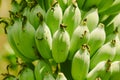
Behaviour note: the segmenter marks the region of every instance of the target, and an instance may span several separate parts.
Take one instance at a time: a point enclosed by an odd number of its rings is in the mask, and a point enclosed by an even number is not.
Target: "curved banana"
[[[35,80],[34,74],[33,70],[27,67],[26,67],[22,69],[19,74],[18,77],[19,80]]]
[[[52,52],[51,54],[52,44],[52,38],[51,33],[48,27],[44,21],[42,22],[41,23],[38,28],[35,34],[35,40],[37,47],[38,50],[40,54],[43,58],[48,59],[52,58]]]
[[[98,50],[95,54],[96,55],[93,55],[92,59],[91,57],[90,69],[92,69],[100,62],[105,60],[109,60],[108,59],[112,61],[114,59],[116,51],[116,40],[113,40],[105,44],[100,48]]]
[[[111,75],[109,80],[120,80],[119,76],[120,74],[120,61],[114,61],[113,63],[112,61],[111,68]]]
[[[111,67],[111,61],[107,60],[108,61],[102,61],[97,64],[88,74],[86,79],[89,80],[99,80],[100,77],[100,80],[109,80],[111,73],[110,69]]]
[[[52,72],[49,62],[44,60],[39,60],[37,64],[36,66],[35,64],[35,68],[34,73],[35,71],[35,76],[36,80],[43,80],[47,73],[53,74],[52,73]]]
[[[72,3],[74,4],[69,5],[66,9],[63,16],[63,24],[67,26],[66,30],[67,30],[70,36],[71,37],[74,30],[79,24],[81,19],[81,13],[77,5],[75,4],[77,3]]]
[[[97,26],[99,21],[98,9],[94,8],[92,8],[91,10],[90,8],[90,12],[89,10],[85,15],[83,19],[87,19],[87,25],[90,32],[94,30]]]
[[[38,16],[39,13],[43,15],[44,18],[45,16],[45,12],[38,4],[36,5],[31,9],[28,5],[24,10],[23,15],[24,16],[26,16],[28,21],[29,21],[32,26],[36,29],[38,28],[40,21],[39,17]]]
[[[89,38],[89,31],[87,25],[87,21],[84,21],[80,24],[82,25],[80,25],[75,29],[71,38],[70,47],[68,59],[72,60],[73,57],[76,52],[81,46],[82,45],[88,42]]]
[[[45,20],[46,22],[46,23],[50,29],[52,34],[52,36],[57,29],[58,29],[60,24],[61,24],[62,20],[62,10],[58,3],[54,3],[54,5],[47,11]]]
[[[35,60],[39,58],[38,52],[36,46],[34,36],[35,38],[35,30],[33,26],[27,21],[24,21],[24,19],[22,23],[22,20],[18,19],[16,19],[13,27],[14,29],[13,40],[14,40],[16,45],[19,50],[19,52],[20,50],[22,54],[26,57],[30,58],[31,60]]]
[[[67,79],[63,73],[62,72],[58,72],[56,79],[57,80],[67,80]]]
[[[72,61],[71,73],[74,80],[84,80],[87,76],[89,68],[90,62],[90,55],[87,49],[87,45],[83,45],[82,48],[79,49],[75,54]]]
[[[69,35],[65,29],[64,27],[66,26],[60,25],[60,28],[54,33],[52,43],[52,55],[54,60],[58,63],[59,63],[63,62],[67,59],[70,45],[70,39]]]
[[[98,26],[98,27],[95,28],[90,34],[90,38],[88,42],[88,44],[90,48],[90,56],[93,56],[96,50],[102,46],[104,44],[106,36],[104,28],[104,26],[101,22]]]
[[[7,23],[5,27],[6,27],[6,30],[5,30],[7,34],[7,38],[9,43],[11,47],[14,51],[16,55],[22,59],[23,61],[27,62],[31,62],[32,60],[24,56],[21,52],[17,47],[13,38],[14,32],[14,28],[12,28],[16,25],[15,24],[11,24],[10,26],[9,22],[5,22],[2,18],[0,21],[0,23],[3,22]],[[12,23],[11,20],[10,23]],[[7,24],[8,24],[8,25],[7,26]]]
[[[55,80],[55,79],[52,74],[48,73],[47,72],[44,76],[44,79],[42,80]]]

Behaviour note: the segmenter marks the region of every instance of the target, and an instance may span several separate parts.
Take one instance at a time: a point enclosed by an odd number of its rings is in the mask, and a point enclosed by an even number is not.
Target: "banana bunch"
[[[27,67],[24,66],[20,71],[17,76],[9,75],[5,76],[4,80],[57,80],[119,80],[120,70],[119,71],[120,65],[120,5],[120,0],[96,0],[98,1],[92,0],[11,0],[11,8],[9,11],[10,14],[9,17],[0,17],[0,24],[4,24],[4,30],[7,36],[8,41],[10,45],[14,51],[17,57],[21,58],[22,61]]]

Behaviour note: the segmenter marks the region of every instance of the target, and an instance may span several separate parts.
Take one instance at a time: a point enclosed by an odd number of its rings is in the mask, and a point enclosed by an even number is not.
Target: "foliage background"
[[[6,73],[7,73],[7,69],[6,68],[8,64],[12,64],[12,66],[9,70],[11,75],[12,74],[16,74],[17,73],[16,64],[16,57],[8,42],[7,37],[7,36],[4,32],[4,24],[0,24],[0,76],[0,80],[1,80],[5,77],[2,75],[1,74]],[[12,1],[10,0],[0,0],[0,17],[9,17],[9,11],[11,7],[10,2]]]

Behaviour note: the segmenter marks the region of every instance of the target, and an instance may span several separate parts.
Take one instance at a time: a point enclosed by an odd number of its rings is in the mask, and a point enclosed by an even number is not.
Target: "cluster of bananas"
[[[120,23],[120,0],[96,0],[98,1],[92,0],[12,0],[11,4],[12,7],[10,11],[10,15],[9,19],[7,18],[0,18],[0,22],[5,24],[5,33],[7,34],[8,40],[12,48],[18,57],[20,57],[28,66],[22,69],[19,74],[18,77],[19,80],[120,80],[119,76],[120,74],[120,31],[120,27],[119,29]],[[4,80],[16,80],[15,76],[7,76]],[[34,66],[33,68],[28,64],[33,64]],[[37,64],[32,62],[37,61]]]

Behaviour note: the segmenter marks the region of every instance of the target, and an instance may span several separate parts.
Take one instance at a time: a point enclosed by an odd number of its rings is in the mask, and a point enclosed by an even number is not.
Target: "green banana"
[[[31,62],[32,60],[24,56],[21,52],[17,47],[14,40],[13,41],[14,29],[13,27],[16,25],[12,24],[9,24],[9,22],[5,22],[2,18],[0,21],[0,23],[3,22],[8,23],[6,24],[6,28],[7,38],[9,43],[11,47],[14,51],[16,55],[22,59],[23,61],[27,62]],[[12,23],[11,20],[10,23]],[[8,24],[8,25],[7,26],[7,24]]]
[[[99,20],[98,9],[94,8],[91,9],[91,10],[86,13],[83,19],[87,19],[87,25],[90,32],[96,28],[98,24]]]
[[[16,77],[12,75],[10,75],[6,76],[3,80],[17,80],[17,78]]]
[[[102,61],[97,64],[88,74],[86,79],[89,80],[99,80],[100,77],[100,80],[109,80],[111,73],[110,69],[111,67],[111,61],[107,60],[109,61]]]
[[[52,34],[54,34],[54,33],[58,28],[62,21],[62,10],[59,5],[58,3],[54,3],[54,5],[47,11],[45,20],[46,22],[46,23],[50,29]]]
[[[27,67],[26,67],[22,69],[19,74],[18,77],[19,80],[35,80],[34,74],[33,70]]]
[[[63,16],[63,24],[67,26],[66,30],[67,30],[70,36],[71,37],[74,29],[79,25],[81,18],[81,13],[77,5],[75,4],[77,3],[72,3],[74,4],[69,5],[66,9]]]
[[[38,16],[37,16],[40,12],[43,16],[44,18],[45,16],[45,11],[38,5],[37,5],[31,9],[28,5],[24,10],[23,16],[26,16],[31,25],[36,29],[38,28],[40,20]]]
[[[54,60],[58,63],[59,63],[63,62],[67,59],[70,45],[70,39],[69,35],[65,29],[65,26],[64,25],[60,25],[60,28],[54,33],[52,43],[52,55]]]
[[[44,79],[42,80],[55,80],[55,79],[52,74],[48,73],[47,72],[44,76]]]
[[[90,56],[93,56],[96,50],[102,46],[104,44],[106,36],[104,28],[104,26],[101,22],[98,26],[98,27],[95,28],[90,34],[90,38],[88,42],[88,44],[90,48]]]
[[[76,0],[76,1],[78,5],[79,9],[82,9],[83,5],[84,5],[86,0]]]
[[[52,74],[52,71],[48,61],[42,60],[42,59],[38,61],[37,65],[35,65],[35,70],[34,71],[36,80],[43,80],[46,75],[46,73],[48,73]]]
[[[93,55],[92,59],[91,57],[90,69],[93,69],[97,64],[98,63],[101,61],[108,60],[108,59],[112,61],[114,58],[116,51],[116,40],[111,40],[113,41],[108,42],[105,44],[100,48],[98,50],[95,54],[96,55]]]
[[[14,40],[17,47],[23,54],[24,56],[30,58],[31,60],[35,60],[39,58],[38,52],[35,44],[35,38],[34,40],[35,34],[35,30],[33,26],[27,21],[24,21],[24,19],[22,23],[22,20],[18,19],[16,19],[13,27],[14,29],[13,40]]]
[[[76,52],[80,47],[82,45],[88,42],[89,38],[89,31],[87,25],[87,21],[84,21],[80,24],[82,25],[80,25],[75,29],[71,38],[70,47],[68,59],[70,59],[71,60]]]
[[[83,45],[82,48],[79,49],[75,54],[72,61],[71,73],[74,80],[84,80],[87,76],[89,68],[90,60],[90,55],[88,50],[87,49],[87,45]]]
[[[113,4],[115,0],[111,0],[107,1],[105,0],[101,0],[97,7],[99,9],[99,13],[103,12],[107,9]]]
[[[109,80],[120,80],[119,76],[120,74],[120,61],[114,61],[111,65],[111,75]]]
[[[67,6],[67,1],[69,0],[57,0],[60,5],[61,9],[62,7],[63,12],[64,12],[68,5]]]
[[[67,79],[63,73],[62,72],[58,72],[58,74],[56,78],[56,80],[67,80]]]
[[[52,52],[51,54],[52,44],[52,36],[50,31],[48,27],[44,21],[42,22],[41,23],[38,28],[35,34],[35,40],[37,47],[38,50],[40,54],[43,58],[48,59],[52,58]]]
[[[92,0],[85,0],[85,2],[82,8],[84,11],[87,11],[91,9],[92,8],[96,8],[98,5],[102,0],[96,0],[98,1]]]
[[[112,14],[116,14],[120,12],[120,5],[119,7],[120,3],[120,0],[115,0],[111,6],[103,12],[102,13],[102,14],[106,14],[111,15]]]

